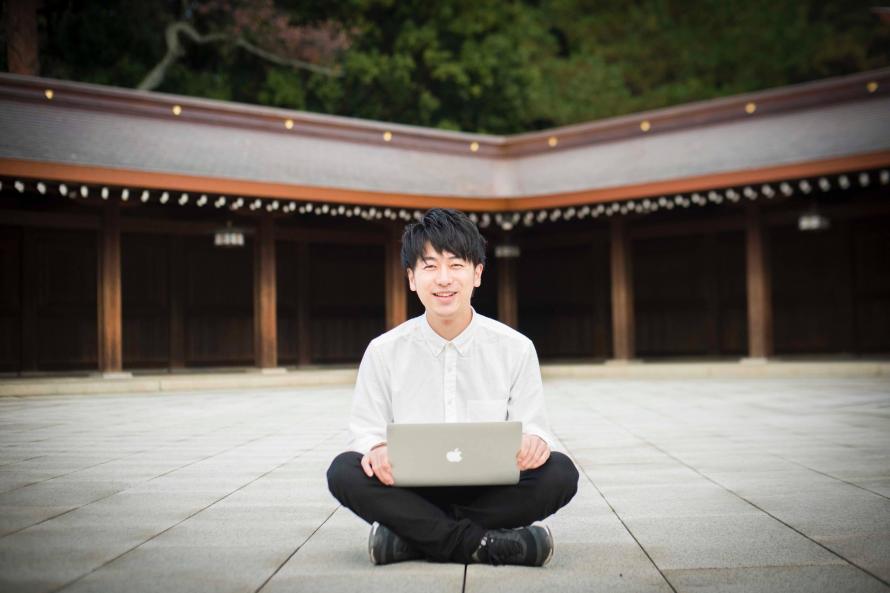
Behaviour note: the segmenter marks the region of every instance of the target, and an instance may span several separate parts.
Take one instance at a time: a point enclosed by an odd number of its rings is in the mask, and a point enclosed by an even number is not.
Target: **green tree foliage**
[[[890,28],[869,11],[873,2],[856,0],[638,0],[626,2],[583,0],[529,0],[512,2],[491,0],[342,0],[338,2],[285,0],[44,0],[40,14],[42,75],[127,87],[138,86],[166,54],[165,28],[173,22],[186,22],[202,35],[219,34],[225,40],[204,44],[182,37],[183,53],[167,70],[156,90],[442,128],[493,133],[510,133],[584,121],[887,66],[890,59]],[[302,68],[249,51],[235,39],[276,57],[324,66],[326,72]]]

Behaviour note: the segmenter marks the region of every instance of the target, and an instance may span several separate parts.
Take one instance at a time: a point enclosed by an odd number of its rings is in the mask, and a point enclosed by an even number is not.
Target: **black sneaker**
[[[368,544],[369,557],[373,565],[381,565],[423,558],[423,554],[413,546],[385,526],[375,521],[371,528]]]
[[[504,529],[490,530],[485,533],[477,550],[473,553],[472,557],[475,562],[496,565],[507,565],[544,566],[550,561],[554,553],[555,546],[551,531],[546,525],[534,525],[513,529]]]

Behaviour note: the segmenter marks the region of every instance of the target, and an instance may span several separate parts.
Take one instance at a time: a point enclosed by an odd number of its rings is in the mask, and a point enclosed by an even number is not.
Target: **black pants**
[[[339,454],[333,461],[327,473],[329,490],[339,502],[369,523],[376,521],[388,527],[422,551],[429,560],[467,563],[487,529],[525,526],[549,516],[568,503],[576,492],[579,475],[570,458],[558,452],[552,452],[548,461],[538,468],[520,472],[520,481],[517,485],[498,486],[401,488],[383,485],[375,475],[369,478],[360,466],[361,454],[350,451]]]

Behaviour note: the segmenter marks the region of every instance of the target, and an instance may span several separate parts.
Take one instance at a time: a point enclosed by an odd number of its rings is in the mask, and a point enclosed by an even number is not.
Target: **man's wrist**
[[[386,442],[381,442],[373,446],[369,449],[369,452],[373,450],[386,445]]]

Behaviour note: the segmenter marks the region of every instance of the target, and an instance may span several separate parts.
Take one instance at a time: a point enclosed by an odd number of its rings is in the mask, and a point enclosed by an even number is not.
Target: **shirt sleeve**
[[[373,446],[386,440],[386,426],[393,421],[391,397],[386,370],[381,360],[374,342],[371,342],[365,352],[360,365],[355,386],[349,424],[349,449],[366,455]]]
[[[520,366],[510,390],[507,419],[523,421],[523,433],[537,435],[547,443],[551,450],[555,450],[556,442],[550,431],[545,405],[542,379],[537,356],[533,343],[529,340],[527,344],[527,348],[521,359]]]

